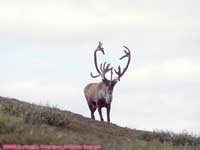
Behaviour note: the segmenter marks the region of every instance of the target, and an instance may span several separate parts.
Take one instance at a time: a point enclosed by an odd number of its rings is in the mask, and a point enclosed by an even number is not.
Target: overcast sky
[[[181,132],[185,130],[198,134],[200,133],[200,121],[199,117],[200,113],[200,38],[200,2],[197,0],[170,0],[166,1],[154,0],[125,0],[121,1],[117,0],[30,0],[0,0],[0,84],[0,95],[19,99],[26,101],[44,105],[49,104],[54,106],[90,117],[90,113],[85,99],[83,93],[83,89],[88,83],[101,81],[101,79],[92,79],[89,74],[91,71],[95,71],[93,60],[93,51],[98,46],[98,41],[102,41],[106,53],[106,57],[100,56],[100,60],[112,62],[113,66],[124,65],[118,59],[123,53],[123,45],[128,46],[132,53],[132,60],[128,70],[119,83],[115,86],[111,111],[111,122],[122,126],[126,126],[132,128],[150,130],[168,130],[176,132]],[[99,119],[98,113],[96,112],[96,118]]]

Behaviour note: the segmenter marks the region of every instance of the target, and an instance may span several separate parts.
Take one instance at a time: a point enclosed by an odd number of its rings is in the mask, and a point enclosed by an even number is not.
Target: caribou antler
[[[106,79],[105,74],[113,69],[113,67],[110,67],[110,63],[106,65],[106,63],[105,61],[103,65],[102,62],[100,65],[101,75],[103,79]],[[112,74],[112,73],[111,72],[111,74]]]
[[[115,73],[118,75],[118,79],[120,82],[120,79],[126,71],[127,70],[130,63],[131,57],[131,53],[128,47],[124,46],[123,47],[127,50],[124,50],[125,55],[124,55],[119,59],[121,60],[127,57],[128,59],[127,63],[124,69],[123,70],[122,72],[120,65],[119,67],[118,65],[118,70],[114,69]]]
[[[101,51],[104,55],[105,54],[103,48],[102,49],[102,44],[100,41],[99,44],[97,48],[94,53],[94,63],[98,74],[94,76],[91,72],[91,76],[94,78],[95,78],[100,76],[102,79],[102,81],[97,83],[89,83],[84,89],[84,94],[91,113],[91,118],[94,119],[95,119],[95,117],[94,113],[96,110],[97,109],[99,113],[100,119],[102,121],[104,121],[101,109],[104,107],[106,107],[107,121],[110,122],[110,116],[111,104],[113,96],[113,90],[116,84],[124,74],[127,70],[128,67],[130,63],[131,55],[130,51],[125,45],[124,48],[125,48],[124,53],[125,53],[121,58],[120,56],[120,60],[127,58],[127,63],[124,69],[121,69],[120,65],[117,70],[113,69],[113,66],[106,62],[102,62],[98,67],[97,58],[97,51]],[[106,73],[110,72],[110,80],[106,79]],[[113,77],[114,71],[118,77],[114,79],[113,78]]]
[[[100,69],[99,69],[97,61],[97,51],[101,51],[104,55],[105,54],[104,50],[102,46],[102,44],[100,41],[99,44],[97,48],[94,52],[94,61],[95,67],[98,73],[98,75],[93,75],[91,71],[90,75],[94,78],[101,76],[103,78],[101,79],[106,79],[107,80],[105,76],[105,74],[113,69],[114,68],[110,67],[110,64],[107,64],[106,66],[106,62],[100,64]]]
[[[103,54],[104,55],[105,54],[104,50],[102,46],[102,44],[100,41],[99,44],[94,52],[94,61],[95,67],[96,69],[99,74],[97,75],[93,75],[91,71],[90,75],[94,78],[99,77],[101,73],[101,72],[98,67],[97,60],[97,51],[101,51]]]

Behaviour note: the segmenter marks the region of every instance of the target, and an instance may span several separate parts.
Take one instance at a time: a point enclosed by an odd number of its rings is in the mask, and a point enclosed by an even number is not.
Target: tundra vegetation
[[[54,145],[63,145],[68,144],[81,145],[85,144],[90,145],[101,145],[103,150],[172,150],[200,150],[200,137],[185,132],[178,134],[167,132],[159,131],[155,132],[143,131],[134,129],[130,129],[125,127],[120,127],[114,124],[110,123],[110,124],[98,121],[96,121],[68,111],[59,110],[59,109],[55,107],[45,106],[41,106],[20,101],[15,99],[0,97],[0,145],[7,144],[26,144],[37,145],[41,144]]]

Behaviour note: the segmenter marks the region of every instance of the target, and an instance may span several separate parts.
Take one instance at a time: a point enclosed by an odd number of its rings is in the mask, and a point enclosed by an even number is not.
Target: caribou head
[[[131,58],[131,54],[129,49],[125,46],[123,47],[125,48],[124,52],[125,54],[119,59],[122,60],[126,58],[127,58],[127,63],[126,65],[122,70],[120,65],[117,69],[112,68],[110,63],[108,64],[105,62],[98,65],[97,56],[97,52],[101,52],[104,56],[105,54],[101,41],[95,51],[94,52],[94,63],[97,73],[97,75],[93,75],[92,71],[90,74],[92,78],[94,78],[101,77],[102,81],[98,83],[91,83],[87,85],[84,89],[84,94],[88,104],[89,108],[91,112],[91,118],[94,119],[95,119],[94,113],[97,108],[102,122],[103,120],[103,118],[101,109],[102,107],[106,107],[107,111],[107,121],[110,122],[110,112],[112,99],[112,95],[114,87],[118,81],[120,81],[121,78],[127,70],[130,63]],[[110,73],[110,79],[106,78],[106,74],[107,74]],[[118,76],[113,79],[113,74],[114,73]]]

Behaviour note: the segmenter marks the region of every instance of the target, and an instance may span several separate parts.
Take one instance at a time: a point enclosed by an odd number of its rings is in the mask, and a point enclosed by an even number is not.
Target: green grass
[[[114,124],[104,123],[97,121],[95,121],[77,114],[67,111],[62,111],[54,107],[46,106],[41,106],[24,102],[14,99],[0,97],[0,145],[5,144],[21,144],[38,145],[42,144],[53,145],[60,145],[62,146],[66,144],[83,145],[83,144],[92,145],[101,145],[103,150],[200,150],[200,138],[196,136],[190,135],[188,133],[176,134],[169,132],[152,132],[136,130],[125,128],[120,127]]]

